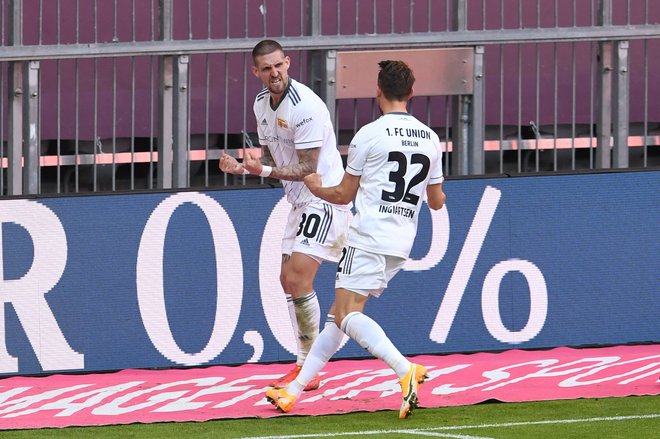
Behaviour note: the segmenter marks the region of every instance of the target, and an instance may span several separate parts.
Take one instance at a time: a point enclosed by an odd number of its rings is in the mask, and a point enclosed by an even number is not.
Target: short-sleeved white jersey
[[[257,95],[253,107],[256,119],[259,141],[261,145],[267,146],[277,167],[298,163],[297,149],[320,148],[316,172],[321,175],[325,186],[333,186],[339,184],[343,176],[343,165],[340,154],[337,148],[336,139],[328,110],[324,102],[309,88],[289,77],[289,83],[285,92],[277,107],[272,108],[268,89],[264,89]],[[310,192],[302,181],[282,181],[287,198],[293,206],[320,200]]]
[[[427,184],[443,183],[442,154],[438,135],[410,114],[397,112],[387,114],[361,128],[354,137],[349,147],[346,171],[352,175],[361,177],[355,201],[356,213],[349,229],[347,244],[371,252],[407,258],[412,248],[417,230],[419,212],[425,196]]]

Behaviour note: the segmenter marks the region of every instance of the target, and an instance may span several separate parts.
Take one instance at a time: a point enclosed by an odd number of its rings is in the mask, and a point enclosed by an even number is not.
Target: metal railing
[[[651,55],[660,51],[660,9],[651,7],[651,0],[424,0],[242,0],[0,0],[0,80],[1,194],[13,195],[247,184],[254,179],[224,175],[217,168],[217,160],[223,151],[239,157],[254,142],[256,129],[251,110],[253,97],[262,85],[249,73],[251,48],[262,38],[279,39],[293,60],[290,75],[311,84],[333,109],[340,149],[361,126],[379,115],[372,98],[334,100],[333,56],[337,51],[468,47],[479,51],[484,64],[474,73],[481,86],[471,95],[414,97],[410,111],[440,134],[447,152],[446,171],[448,175],[511,173],[608,168],[649,167],[658,165],[660,138],[660,58]]]

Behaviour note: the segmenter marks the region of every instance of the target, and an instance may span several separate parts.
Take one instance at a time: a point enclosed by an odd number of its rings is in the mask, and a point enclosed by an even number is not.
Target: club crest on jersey
[[[288,128],[288,124],[287,124],[286,120],[279,118],[277,118],[277,123],[278,127],[283,128]]]

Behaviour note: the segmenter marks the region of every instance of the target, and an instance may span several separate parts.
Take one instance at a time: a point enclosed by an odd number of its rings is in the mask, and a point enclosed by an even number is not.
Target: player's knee
[[[280,277],[281,286],[286,294],[290,294],[296,297],[301,294],[309,293],[313,289],[306,284],[301,277],[297,276],[295,273],[287,272],[288,273],[283,273]]]
[[[284,284],[284,288],[289,294],[293,294],[294,296],[311,292],[312,289],[306,286],[304,283],[300,282],[300,279],[294,276],[287,276],[286,281]]]
[[[313,287],[314,273],[296,269],[292,266],[285,270],[284,270],[280,277],[283,287],[287,293],[295,295],[306,294],[313,291]]]
[[[285,290],[292,294],[296,296],[309,293],[313,290],[313,282],[310,282],[306,277],[293,275],[288,275],[286,279]]]

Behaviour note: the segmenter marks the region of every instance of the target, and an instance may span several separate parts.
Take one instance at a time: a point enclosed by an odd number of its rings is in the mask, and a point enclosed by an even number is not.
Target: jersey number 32
[[[430,170],[430,160],[428,156],[420,153],[413,153],[410,157],[410,164],[421,164],[422,166],[418,173],[411,178],[409,183],[405,180],[408,164],[408,159],[406,155],[399,151],[391,151],[388,156],[388,161],[398,163],[398,169],[389,173],[389,180],[395,184],[394,190],[390,192],[385,190],[382,191],[381,199],[386,202],[390,202],[395,203],[401,201],[415,205],[419,202],[419,196],[410,192],[412,188],[425,180]]]

